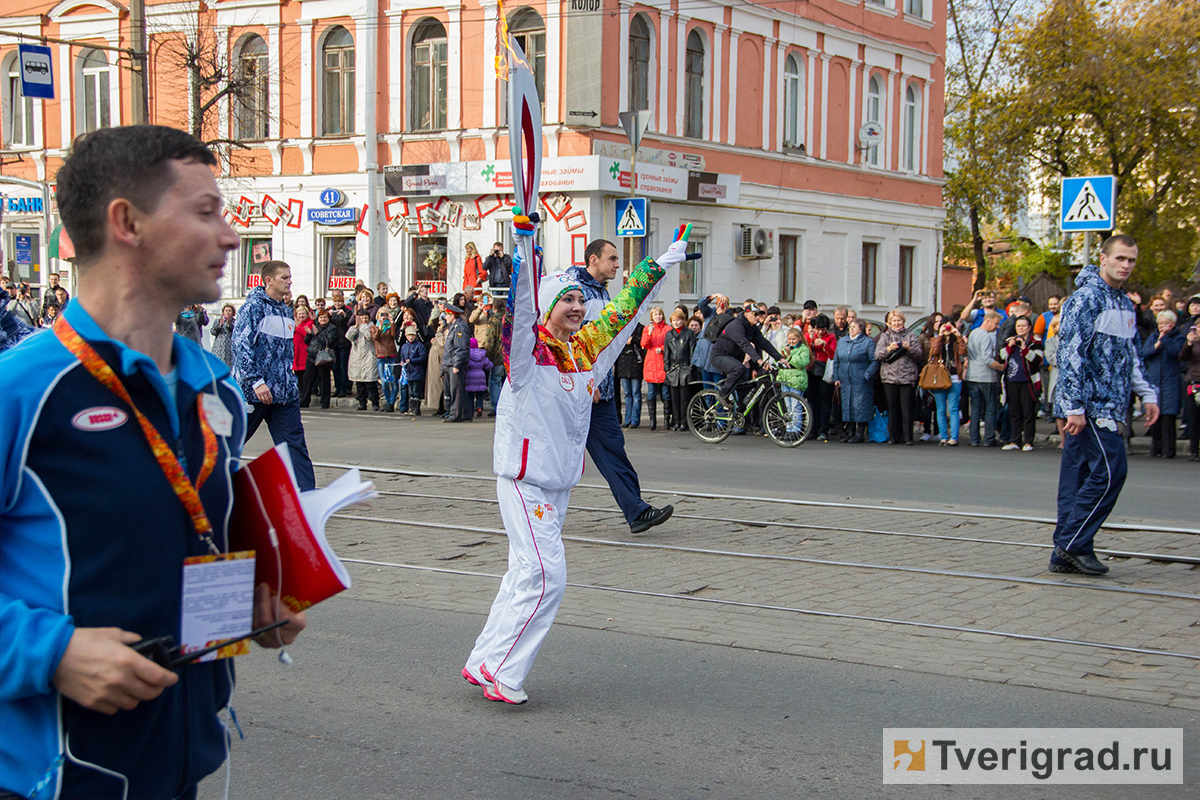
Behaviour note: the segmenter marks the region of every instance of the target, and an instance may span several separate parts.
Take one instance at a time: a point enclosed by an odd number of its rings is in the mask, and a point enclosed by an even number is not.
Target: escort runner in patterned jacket
[[[1077,288],[1062,305],[1057,356],[1059,371],[1054,407],[1057,418],[1083,414],[1090,420],[1107,421],[1124,420],[1131,397],[1135,393],[1148,402],[1157,403],[1157,394],[1144,378],[1137,340],[1137,316],[1133,304],[1121,289],[1111,287],[1103,280],[1095,266],[1089,266],[1076,277]]]
[[[293,361],[293,333],[296,325],[290,308],[282,301],[272,300],[262,286],[251,289],[245,303],[236,315],[232,344],[234,356],[233,372],[245,397],[254,402],[256,385],[264,381],[275,402],[283,404],[299,401],[298,383],[291,368]]]
[[[55,692],[52,680],[75,627],[117,627],[149,637],[180,634],[183,558],[208,552],[161,470],[130,408],[96,380],[52,332],[42,332],[0,355],[0,392],[7,402],[6,422],[0,430],[0,508],[0,787],[35,799],[122,798],[123,779],[83,765],[94,764],[128,779],[128,797],[171,798],[218,768],[225,758],[225,730],[216,714],[229,700],[233,670],[228,659],[181,668],[179,682],[155,699],[110,716],[86,709]],[[245,417],[243,399],[223,362],[177,334],[172,345],[177,377],[175,401],[153,360],[107,337],[78,301],[67,307],[64,317],[115,371],[140,409],[159,431],[179,442],[191,481],[196,481],[206,459],[199,410],[202,406],[216,436],[216,466],[199,490],[218,548],[225,549],[226,527],[231,508],[230,470],[242,447]],[[114,452],[123,453],[121,470],[96,471],[94,464],[112,462]],[[162,575],[174,565],[180,580],[146,580],[148,574]]]
[[[647,259],[636,267],[618,298],[563,342],[540,323],[564,295],[581,287],[568,272],[539,277],[538,264],[524,265],[517,256],[501,335],[508,382],[499,400],[494,443],[494,470],[497,476],[497,495],[510,546],[509,568],[484,626],[461,674],[471,683],[484,686],[487,698],[517,704],[528,700],[521,688],[561,603],[567,578],[561,532],[571,490],[582,476],[596,377],[608,374],[633,329],[636,318],[652,300],[668,267],[686,258],[686,236],[657,262]],[[534,231],[528,217],[514,219],[514,236],[531,237]]]

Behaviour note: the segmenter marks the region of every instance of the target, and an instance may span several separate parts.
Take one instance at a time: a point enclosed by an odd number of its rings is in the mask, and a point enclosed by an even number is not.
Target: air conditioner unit
[[[739,260],[757,260],[773,258],[774,254],[774,230],[755,226],[741,225],[739,233],[735,242],[735,258]]]

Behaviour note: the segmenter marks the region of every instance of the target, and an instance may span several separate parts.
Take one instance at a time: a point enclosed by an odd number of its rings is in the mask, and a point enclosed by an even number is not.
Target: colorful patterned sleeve
[[[606,374],[633,330],[632,323],[655,297],[666,270],[649,257],[641,262],[634,270],[621,292],[603,308],[597,319],[587,324],[571,339],[577,353],[581,348],[587,360],[592,363],[597,374]]]

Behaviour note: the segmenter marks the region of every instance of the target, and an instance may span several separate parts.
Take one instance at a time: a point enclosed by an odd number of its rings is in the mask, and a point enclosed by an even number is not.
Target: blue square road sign
[[[53,73],[50,48],[46,46],[21,44],[18,48],[18,58],[20,70],[21,92],[26,98],[54,99],[55,95]]]
[[[616,236],[620,238],[627,237],[644,237],[647,233],[648,215],[649,207],[648,200],[644,198],[618,198],[615,205],[616,217]]]
[[[1060,229],[1065,232],[1094,231],[1106,231],[1114,228],[1115,208],[1116,180],[1114,176],[1087,176],[1087,177],[1062,178],[1060,210]]]

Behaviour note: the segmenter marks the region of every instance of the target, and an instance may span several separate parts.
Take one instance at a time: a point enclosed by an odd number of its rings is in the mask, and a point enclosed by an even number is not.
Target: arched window
[[[865,121],[872,122],[882,122],[882,87],[878,76],[871,76],[868,88]],[[874,166],[878,166],[880,162],[879,145],[867,149],[867,163]]]
[[[237,65],[238,88],[235,97],[238,139],[259,140],[269,138],[269,64],[267,44],[260,35],[252,35],[243,43]]]
[[[704,40],[700,32],[694,29],[688,35],[685,66],[685,113],[684,136],[692,138],[704,138],[704,98],[706,50]]]
[[[412,38],[412,50],[410,124],[411,130],[445,130],[447,123],[447,59],[448,47],[446,30],[441,23],[433,19],[425,19],[415,26]]]
[[[88,48],[79,55],[80,81],[76,96],[77,110],[78,133],[83,134],[111,125],[110,108],[110,88],[109,65],[107,58],[103,51]]]
[[[906,90],[902,113],[902,130],[901,169],[910,172],[918,172],[919,160],[917,156],[918,145],[917,111],[918,103],[917,92],[913,86],[909,85]]]
[[[534,76],[539,99],[542,104],[543,119],[545,115],[546,34],[544,21],[538,12],[531,8],[525,7],[517,10],[510,18],[509,31],[525,53]],[[503,106],[507,108],[506,98]]]
[[[349,31],[338,25],[328,33],[324,43],[323,52],[323,134],[328,135],[348,134],[355,132],[355,42]]]
[[[799,147],[804,145],[805,118],[804,97],[804,82],[799,60],[794,53],[785,60],[783,93],[784,105],[784,147]]]
[[[650,27],[643,15],[637,14],[631,19],[629,38],[629,85],[628,89],[629,103],[629,111],[648,110],[650,106],[650,82],[651,36]]]
[[[3,122],[3,140],[5,145],[11,147],[34,146],[34,127],[33,100],[23,96],[21,91],[20,66],[18,57],[13,54],[4,73],[3,100],[4,117]]]

